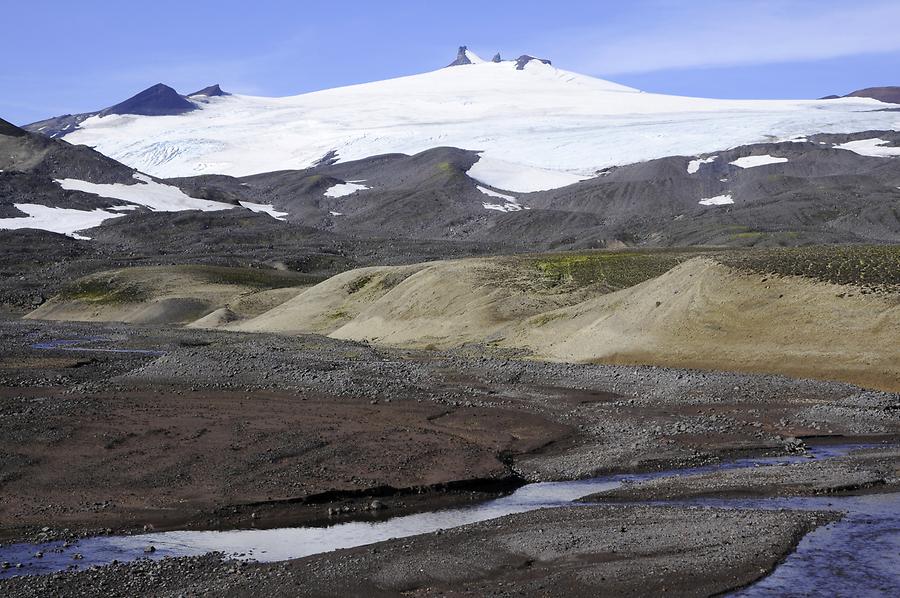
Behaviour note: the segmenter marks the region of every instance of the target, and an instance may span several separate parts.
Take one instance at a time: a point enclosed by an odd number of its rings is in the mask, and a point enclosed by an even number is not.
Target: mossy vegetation
[[[244,287],[258,291],[311,285],[320,282],[323,278],[293,272],[270,269],[242,268],[201,265],[184,265],[180,266],[135,268],[96,274],[74,281],[62,289],[58,297],[62,300],[74,300],[98,304],[115,304],[138,303],[149,300],[162,289],[176,285],[208,284]]]
[[[347,288],[348,294],[353,295],[363,291],[367,293],[379,293],[389,291],[407,279],[413,272],[402,270],[400,271],[389,271],[376,274],[366,275],[354,280],[349,283]]]
[[[116,304],[137,303],[148,299],[150,294],[147,289],[135,283],[130,283],[112,277],[90,278],[78,280],[64,287],[58,297],[63,300],[75,300],[83,302],[107,305]]]
[[[603,251],[551,254],[538,257],[532,261],[531,266],[537,270],[543,283],[552,288],[580,288],[592,286],[607,292],[630,287],[661,275],[686,260],[707,253],[702,250],[657,250],[655,251]]]
[[[313,284],[321,281],[322,277],[314,276],[283,270],[256,268],[226,267],[200,265],[191,265],[176,267],[176,270],[193,275],[206,282],[217,284],[243,286],[261,290],[266,290]]]
[[[348,294],[354,294],[358,292],[368,285],[372,281],[373,277],[372,275],[367,275],[358,278],[349,283],[348,288]]]
[[[540,279],[550,288],[568,289],[590,287],[609,292],[632,286],[661,275],[681,263],[694,257],[705,256],[742,271],[775,276],[799,276],[836,284],[851,285],[875,291],[900,292],[900,245],[820,245],[803,247],[662,249],[657,250],[580,252],[542,255],[531,260],[531,265],[539,274]],[[780,236],[795,237],[800,233],[789,231],[775,233]],[[745,238],[767,234],[748,231],[740,234]]]
[[[801,276],[829,283],[860,286],[867,289],[894,292],[900,291],[900,246],[892,245],[873,246],[869,245],[845,245],[841,246],[815,246],[765,249],[725,252],[717,257],[720,262],[731,267],[764,275]]]

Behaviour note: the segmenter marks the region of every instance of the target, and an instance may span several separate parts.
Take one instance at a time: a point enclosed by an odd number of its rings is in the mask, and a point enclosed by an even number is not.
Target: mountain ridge
[[[205,88],[186,96],[179,95],[173,88],[162,83],[157,83],[118,103],[103,109],[84,113],[60,115],[25,125],[21,128],[27,131],[40,134],[52,138],[59,138],[71,133],[78,128],[87,119],[98,116],[123,115],[156,116],[170,116],[184,114],[198,109],[198,104],[190,99],[196,96],[219,97],[230,95],[217,84]]]
[[[197,109],[196,105],[181,96],[172,88],[162,83],[158,83],[138,93],[124,101],[99,112],[99,116],[116,115],[124,115],[129,114],[147,116],[178,115]]]
[[[871,87],[857,90],[843,96],[835,95],[831,95],[825,96],[819,99],[826,100],[831,100],[845,98],[865,98],[874,99],[885,103],[900,104],[900,86],[882,86],[878,87]]]
[[[278,98],[232,95],[198,103],[197,109],[165,120],[141,116],[119,120],[93,119],[62,132],[67,141],[97,147],[100,151],[147,173],[163,178],[216,174],[246,176],[273,171],[305,169],[320,163],[323,158],[340,163],[388,153],[416,154],[432,147],[449,146],[482,153],[470,175],[489,186],[519,193],[558,188],[596,175],[607,168],[675,155],[695,155],[727,148],[812,134],[892,129],[896,118],[872,99],[852,98],[826,103],[809,100],[719,100],[654,94],[558,68],[548,61],[526,55],[517,60],[483,61],[463,46],[457,54],[469,63],[419,74]]]

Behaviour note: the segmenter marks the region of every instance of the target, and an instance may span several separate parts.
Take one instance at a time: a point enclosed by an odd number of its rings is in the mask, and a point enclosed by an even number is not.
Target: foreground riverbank
[[[0,370],[0,441],[5,459],[0,531],[4,544],[171,529],[269,528],[383,518],[479,502],[531,481],[578,479],[609,473],[647,471],[709,464],[747,455],[788,454],[802,449],[804,443],[896,441],[900,432],[897,395],[836,383],[693,370],[540,363],[490,348],[444,352],[381,350],[367,345],[313,336],[292,338],[211,331],[13,321],[2,322]],[[137,565],[3,583],[9,596],[69,584],[88,593],[109,593],[98,583],[133,583],[141,570],[158,578],[194,579],[184,571],[191,568],[219,595],[247,570],[247,589],[295,565],[233,565],[208,557]],[[799,516],[759,527],[781,555],[820,520]],[[773,565],[735,557],[723,565],[729,578],[748,561],[761,574]],[[683,532],[649,519],[640,524],[648,535],[677,536]],[[327,571],[344,556],[307,557]],[[871,469],[884,488],[893,483],[889,467]],[[516,519],[516,530],[531,530],[533,514]],[[631,552],[652,541],[629,536]],[[408,587],[428,594],[430,585],[413,580]],[[366,583],[392,593],[375,575]]]

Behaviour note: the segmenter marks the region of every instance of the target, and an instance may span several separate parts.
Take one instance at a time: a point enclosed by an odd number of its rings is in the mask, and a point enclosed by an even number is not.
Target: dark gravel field
[[[10,319],[0,321],[0,454],[2,458],[0,537],[4,543],[171,529],[267,528],[372,518],[375,499],[379,518],[473,503],[503,494],[527,482],[585,478],[611,472],[636,472],[711,464],[735,457],[797,453],[807,443],[895,442],[900,437],[899,396],[842,384],[768,376],[660,368],[540,363],[484,346],[444,353],[390,350],[314,336],[293,337],[115,325],[53,323]],[[0,582],[4,595],[297,595],[498,594],[572,595],[607,588],[614,594],[639,593],[647,588],[700,595],[740,586],[767,572],[822,515],[797,513],[678,514],[633,507],[527,513],[440,534],[271,565],[234,564],[207,557],[113,566],[101,570]],[[821,487],[839,486],[848,493],[896,483],[895,454],[873,463],[838,464],[831,477],[813,476]],[[725,485],[731,493],[769,479],[765,469],[738,474]],[[715,495],[724,483],[714,478],[699,485]],[[659,571],[638,584],[635,571]],[[779,493],[778,485],[767,481],[762,493]],[[696,543],[697,529],[710,538]]]

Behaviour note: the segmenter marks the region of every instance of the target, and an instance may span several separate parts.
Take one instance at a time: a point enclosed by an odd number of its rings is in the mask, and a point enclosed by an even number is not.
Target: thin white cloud
[[[670,69],[744,65],[817,60],[870,53],[900,51],[900,36],[896,36],[896,25],[900,20],[900,1],[815,2],[803,1],[789,2],[756,1],[724,2],[698,0],[693,3],[659,1],[650,4],[645,18],[637,26],[617,27],[616,23],[556,33],[543,41],[542,47],[552,48],[558,63],[573,70],[609,74],[636,73]]]

